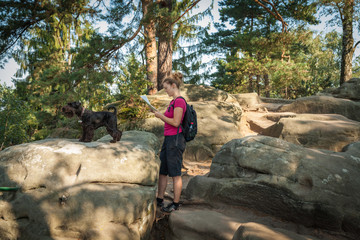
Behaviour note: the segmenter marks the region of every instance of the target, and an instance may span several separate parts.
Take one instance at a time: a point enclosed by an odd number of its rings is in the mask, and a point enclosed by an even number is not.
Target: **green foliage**
[[[31,38],[35,35],[39,36],[41,30],[56,35],[56,39],[69,39],[70,34],[73,38],[77,37],[73,34],[78,32],[67,31],[70,24],[74,23],[74,18],[78,22],[86,22],[86,20],[82,17],[85,13],[89,15],[94,15],[95,11],[88,6],[89,2],[88,0],[69,0],[39,1],[29,0],[25,1],[13,0],[14,1],[5,0],[0,2],[1,7],[0,18],[0,59],[1,61],[8,57],[12,57],[14,46],[22,47],[22,44],[28,44],[34,40],[40,45],[33,45],[35,49],[39,49],[45,44],[50,42],[48,37],[45,42],[42,42],[42,38]],[[52,47],[59,49],[67,50],[67,45],[59,45],[60,41],[53,41],[51,45],[46,48],[49,49]],[[25,40],[28,39],[28,43],[22,42],[20,45],[18,41],[21,38]],[[46,58],[48,54],[45,53],[37,57]],[[22,64],[22,68],[26,66],[26,64]],[[51,54],[52,50],[46,53]],[[25,57],[23,60],[27,60]],[[61,61],[63,59],[57,59]]]
[[[325,38],[317,37],[304,27],[304,23],[316,23],[315,15],[316,1],[287,1],[277,2],[275,6],[279,13],[289,25],[288,32],[282,32],[279,23],[275,21],[274,17],[253,1],[246,0],[229,1],[225,0],[220,3],[220,13],[222,22],[218,26],[218,32],[211,35],[203,42],[211,49],[219,49],[218,51],[225,54],[225,58],[217,60],[217,71],[212,76],[212,85],[230,92],[251,92],[256,91],[259,95],[289,98],[296,98],[311,95],[328,87],[336,87],[338,82],[339,57],[339,37],[334,33],[328,34]]]
[[[12,89],[4,85],[0,85],[0,151],[6,147],[18,144],[32,140],[32,136],[34,132],[35,128],[37,124],[36,120],[32,114],[29,107],[27,103],[21,100],[17,97]]]
[[[150,82],[146,78],[146,66],[142,65],[136,58],[133,52],[129,57],[127,61],[124,66],[120,66],[120,71],[118,75],[115,80],[117,95],[118,114],[122,122],[129,122],[131,127],[136,127],[136,123],[141,119],[144,119],[149,111],[148,107],[140,97],[142,95],[146,95]]]
[[[112,80],[111,73],[108,73],[102,64],[95,62],[93,52],[80,51],[80,47],[86,47],[91,43],[89,39],[95,33],[82,15],[78,16],[74,16],[66,12],[60,12],[54,15],[42,26],[35,28],[30,33],[31,39],[22,39],[22,48],[16,51],[14,56],[17,61],[29,74],[25,81],[21,83],[26,85],[27,92],[31,92],[31,96],[27,96],[35,108],[50,108],[54,109],[53,114],[57,115],[57,110],[66,102],[74,100],[88,100],[91,106],[104,103],[99,98],[110,92],[102,87]]]
[[[16,88],[14,92],[19,101],[26,102],[29,109],[32,113],[31,118],[34,123],[28,122],[28,127],[34,127],[33,131],[28,133],[26,141],[42,139],[48,136],[62,121],[66,121],[60,111],[61,107],[66,103],[72,101],[81,101],[85,106],[95,110],[102,110],[104,105],[114,100],[110,93],[110,85],[113,79],[113,72],[109,71],[108,63],[100,57],[102,53],[99,49],[104,48],[104,40],[92,28],[88,18],[94,11],[87,5],[90,1],[55,1],[39,6],[37,2],[29,2],[22,4],[13,4],[8,2],[4,5],[10,9],[11,14],[7,17],[2,15],[1,18],[6,20],[9,24],[25,22],[27,9],[35,9],[41,12],[32,12],[34,18],[39,17],[37,24],[29,25],[25,35],[17,35],[17,30],[23,26],[11,25],[16,31],[12,32],[2,28],[2,40],[20,36],[20,44],[16,50],[12,51],[12,55],[21,68],[17,75],[20,78],[24,72],[28,73],[25,79],[15,82]]]
[[[327,24],[336,25],[342,28],[342,34],[341,63],[340,84],[342,84],[346,81],[350,80],[352,73],[354,52],[356,48],[360,42],[355,42],[354,36],[360,28],[359,14],[360,8],[360,0],[343,1],[337,0],[319,0],[319,4],[322,8],[320,14],[331,17],[330,21],[327,22]]]
[[[201,42],[201,38],[204,38],[207,31],[210,27],[210,23],[204,27],[197,24],[206,17],[211,18],[211,10],[214,1],[212,0],[208,9],[205,10],[196,14],[192,14],[188,13],[177,22],[174,27],[173,49],[175,53],[173,61],[173,69],[182,72],[188,83],[200,83],[205,78],[200,73],[200,69],[206,68],[206,63],[203,63],[201,56],[206,53],[206,50]],[[191,7],[194,1],[185,0],[187,1],[176,1],[176,5],[174,8],[174,15],[177,17],[187,9]],[[197,9],[200,2],[192,8]]]
[[[353,67],[353,77],[356,78],[360,78],[360,56],[358,56],[355,61],[355,63]]]
[[[219,60],[217,66],[218,70],[213,76],[215,80],[212,82],[213,86],[220,88],[233,93],[240,92],[249,92],[256,91],[261,95],[266,95],[265,76],[269,77],[271,81],[269,84],[269,96],[276,97],[291,98],[295,98],[312,95],[329,87],[338,87],[340,58],[338,54],[340,46],[340,36],[333,32],[328,34],[324,37],[316,36],[315,38],[311,32],[299,30],[295,32],[289,32],[287,37],[289,42],[285,49],[289,48],[287,58],[281,59],[281,47],[277,46],[276,35],[271,35],[266,41],[261,38],[253,39],[254,44],[258,46],[258,52],[255,56],[266,55],[263,58],[240,54],[237,56],[232,56],[228,55],[224,60]],[[261,76],[259,83],[258,76]]]

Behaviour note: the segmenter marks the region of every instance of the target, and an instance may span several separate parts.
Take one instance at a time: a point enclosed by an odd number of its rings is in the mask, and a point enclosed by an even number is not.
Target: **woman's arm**
[[[179,107],[176,107],[174,110],[174,116],[173,118],[169,118],[165,116],[161,113],[159,112],[155,112],[155,116],[159,118],[163,121],[175,127],[178,127],[180,125],[183,112],[183,108]]]

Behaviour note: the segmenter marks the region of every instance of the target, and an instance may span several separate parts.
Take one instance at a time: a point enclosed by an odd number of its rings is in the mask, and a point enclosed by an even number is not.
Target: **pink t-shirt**
[[[174,102],[174,100],[171,101],[167,109],[164,114],[165,116],[169,118],[173,118],[174,116],[174,110],[176,107],[180,107],[183,108],[183,112],[181,120],[182,123],[186,109],[186,104],[185,100],[181,98],[177,98],[175,102],[175,105]],[[178,130],[178,128],[171,125],[165,122],[164,131],[164,136],[169,136],[176,135]],[[182,130],[180,126],[179,133],[183,131]],[[174,106],[173,108],[172,106],[174,104]]]

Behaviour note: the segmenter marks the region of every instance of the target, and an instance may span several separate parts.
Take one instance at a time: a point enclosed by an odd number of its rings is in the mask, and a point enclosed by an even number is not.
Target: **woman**
[[[184,99],[180,98],[180,86],[183,81],[181,73],[175,73],[163,80],[163,88],[169,96],[173,98],[164,114],[155,111],[155,116],[165,122],[164,129],[164,134],[165,138],[163,144],[160,155],[161,162],[158,186],[157,204],[164,212],[171,212],[179,209],[179,204],[182,187],[181,169],[183,157],[182,157],[186,144],[180,125],[184,117],[186,109],[186,103]],[[167,176],[172,177],[173,181],[174,197],[173,202],[164,207],[163,200],[168,180]]]

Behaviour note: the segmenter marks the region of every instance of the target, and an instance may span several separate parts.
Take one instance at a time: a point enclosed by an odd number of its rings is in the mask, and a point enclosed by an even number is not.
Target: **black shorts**
[[[179,135],[167,136],[165,136],[164,142],[161,149],[160,156],[161,163],[160,168],[160,174],[165,175],[169,175],[170,177],[181,176],[181,170],[183,157],[183,153],[185,149],[186,145],[186,142],[184,137],[182,133],[177,134]]]

